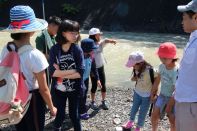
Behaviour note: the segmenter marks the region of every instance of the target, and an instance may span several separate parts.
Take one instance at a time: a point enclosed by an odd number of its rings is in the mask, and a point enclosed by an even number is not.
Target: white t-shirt
[[[39,88],[38,83],[35,77],[34,73],[38,73],[44,70],[49,66],[47,61],[44,55],[38,50],[34,48],[34,49],[27,51],[21,54],[20,55],[20,66],[21,70],[23,73],[26,79],[27,84],[30,91]],[[3,49],[0,56],[0,61],[5,57],[8,52],[7,48],[7,44]],[[20,48],[19,49],[20,51]]]
[[[101,41],[98,45],[97,43],[98,48],[94,50],[94,54],[96,66],[96,68],[100,68],[100,67],[104,66],[104,65],[106,62],[103,52],[103,49],[106,44],[104,39],[103,41]]]

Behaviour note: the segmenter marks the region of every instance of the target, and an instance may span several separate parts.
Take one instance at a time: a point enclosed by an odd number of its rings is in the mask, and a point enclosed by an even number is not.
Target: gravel
[[[89,115],[90,113],[90,118],[87,120],[81,120],[83,131],[119,131],[122,124],[128,120],[132,101],[132,96],[133,92],[131,88],[119,87],[109,87],[107,91],[107,102],[109,106],[109,110],[103,110],[100,105],[99,110],[95,111],[91,109],[88,110]],[[50,131],[54,130],[52,125],[54,118],[50,117],[49,113],[46,113],[46,116],[45,131]],[[69,131],[73,131],[72,124],[67,113],[66,114],[66,118],[63,124],[62,129],[64,131],[68,130]],[[166,116],[159,124],[159,131],[168,131],[169,129],[169,123]],[[150,118],[151,117],[147,116],[145,122],[145,124],[143,130],[146,131],[151,131],[151,125]],[[15,131],[15,129],[12,125],[8,127],[1,127],[1,131]],[[96,94],[97,101],[96,99],[97,106],[101,104],[101,95],[99,90]],[[90,97],[88,94],[88,103],[90,103]]]

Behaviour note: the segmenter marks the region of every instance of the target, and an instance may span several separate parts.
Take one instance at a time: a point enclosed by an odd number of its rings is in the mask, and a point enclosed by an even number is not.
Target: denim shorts
[[[156,107],[160,109],[160,119],[163,119],[164,115],[165,117],[166,112],[165,111],[167,104],[169,101],[171,97],[165,96],[161,94],[160,94],[157,99],[155,105]],[[174,108],[173,106],[172,113],[172,114],[176,113],[174,112]]]

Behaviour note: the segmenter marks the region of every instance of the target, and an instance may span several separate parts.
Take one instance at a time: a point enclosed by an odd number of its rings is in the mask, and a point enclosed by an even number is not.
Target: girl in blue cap
[[[96,77],[98,86],[102,87],[101,86],[101,84],[99,79],[98,74],[95,63],[92,62],[93,56],[93,50],[98,48],[95,44],[95,42],[91,39],[88,38],[81,41],[81,47],[84,53],[85,71],[84,69],[83,79],[85,86],[86,90],[85,88],[85,93],[82,99],[80,99],[80,109],[81,119],[85,119],[85,120],[89,118],[89,114],[87,114],[86,103],[87,95],[89,84],[89,79],[90,71],[92,71]]]

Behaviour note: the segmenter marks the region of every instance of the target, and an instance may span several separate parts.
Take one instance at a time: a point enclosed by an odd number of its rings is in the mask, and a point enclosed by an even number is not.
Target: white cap
[[[95,28],[91,28],[89,31],[89,35],[101,34],[103,33],[99,30],[101,29]]]
[[[186,5],[183,5],[177,6],[177,10],[181,12],[192,11],[197,13],[197,0],[194,0],[190,2]]]
[[[137,52],[132,52],[129,56],[128,60],[126,64],[126,67],[130,67],[129,68],[134,66],[135,64],[140,63],[144,61],[144,56],[142,52],[140,51],[135,51]]]

